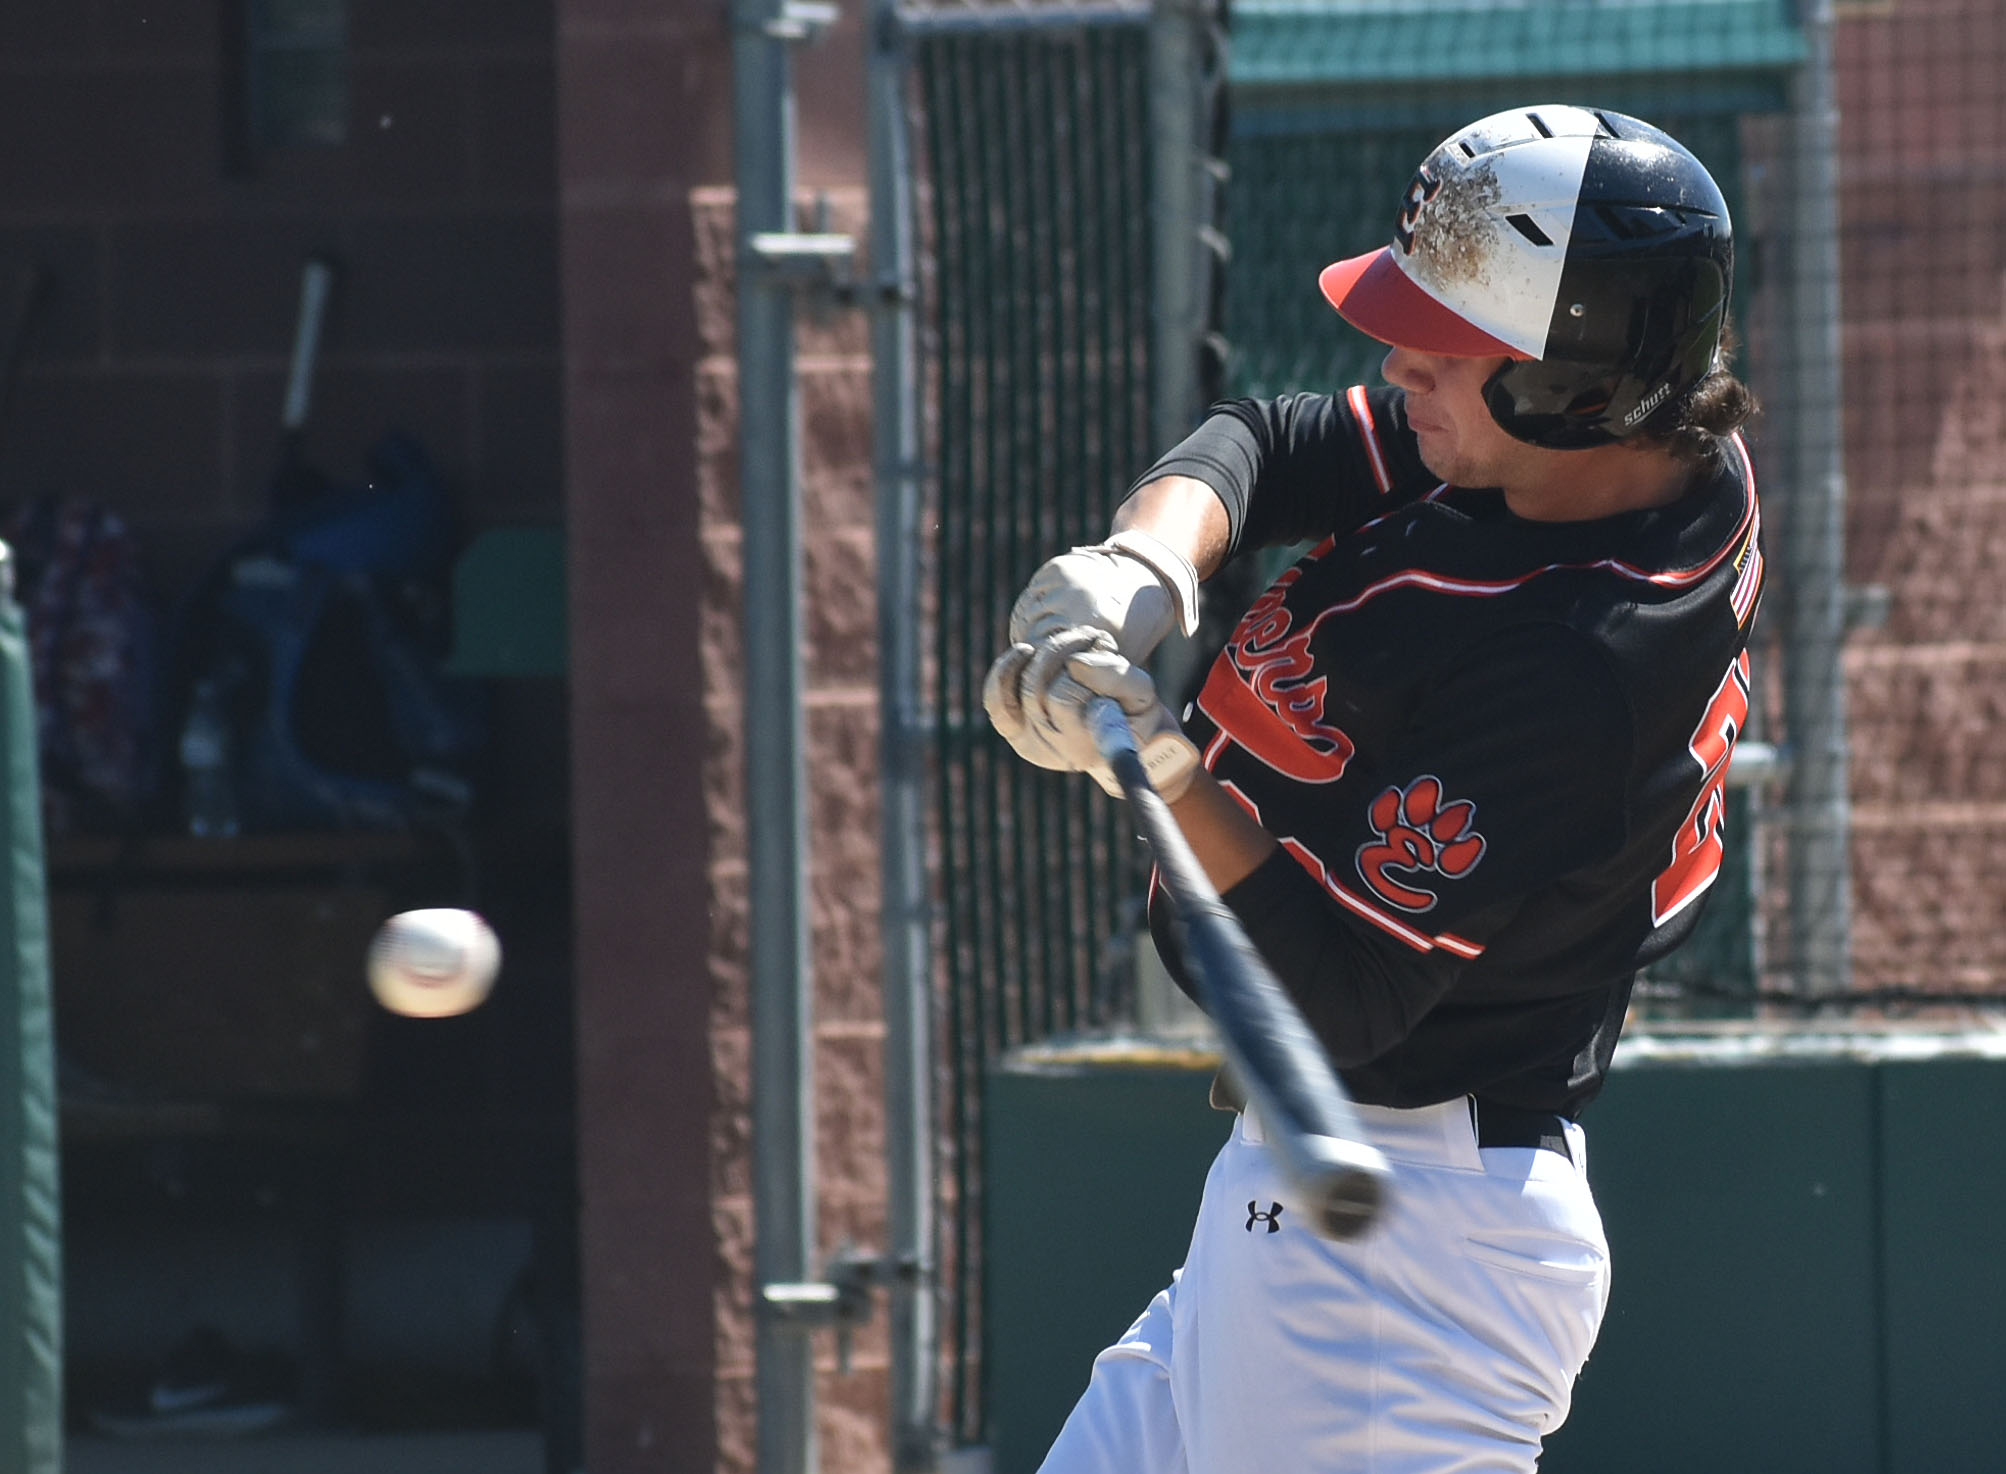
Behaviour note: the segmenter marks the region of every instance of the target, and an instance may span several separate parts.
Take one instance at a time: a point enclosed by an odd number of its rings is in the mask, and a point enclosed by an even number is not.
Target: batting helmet
[[[1513,359],[1487,381],[1484,394],[1496,423],[1517,439],[1547,448],[1574,449],[1612,443],[1645,428],[1656,414],[1716,366],[1732,272],[1731,222],[1720,188],[1692,154],[1663,131],[1623,113],[1552,104],[1499,112],[1467,126],[1434,149],[1408,186],[1391,246],[1325,267],[1320,288],[1345,319],[1380,341],[1421,351]]]

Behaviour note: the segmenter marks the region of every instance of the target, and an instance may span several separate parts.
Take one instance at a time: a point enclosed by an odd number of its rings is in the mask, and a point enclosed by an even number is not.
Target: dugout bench
[[[404,1349],[485,1355],[520,1261],[537,1264],[540,1287],[569,1284],[562,1262],[575,1257],[567,1029],[545,1015],[567,1013],[564,938],[512,929],[507,979],[486,1006],[460,1019],[410,1021],[380,1010],[363,981],[363,956],[376,926],[390,913],[464,894],[466,848],[442,833],[347,832],[56,840],[47,849],[56,1020],[65,1076],[61,1100],[65,1234],[71,1256],[73,1421],[88,1425],[92,1405],[146,1368],[133,1357],[149,1336],[159,1350],[196,1323],[216,1324],[297,1359],[296,1418],[311,1425],[482,1426],[541,1414],[554,1448],[576,1443],[569,1372],[543,1366],[534,1390],[493,1386],[437,1357],[385,1372],[357,1342],[356,1306],[382,1300],[384,1276],[408,1276],[433,1239],[462,1246],[436,1294],[406,1303]],[[549,856],[549,840],[482,836],[486,860],[510,846]]]

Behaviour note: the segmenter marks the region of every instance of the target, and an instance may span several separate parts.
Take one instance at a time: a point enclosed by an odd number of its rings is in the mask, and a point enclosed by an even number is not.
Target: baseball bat
[[[334,266],[326,257],[310,257],[303,267],[300,298],[287,379],[281,413],[281,434],[277,463],[269,483],[275,505],[312,488],[303,467],[303,447],[312,398],[314,375],[325,318],[334,283]]]
[[[1369,1228],[1386,1200],[1391,1170],[1383,1154],[1366,1140],[1352,1103],[1327,1055],[1281,984],[1210,883],[1167,806],[1148,781],[1128,719],[1114,700],[1096,697],[1087,709],[1094,741],[1120,783],[1180,918],[1184,959],[1197,980],[1232,1071],[1251,1102],[1315,1230],[1332,1239],[1352,1239]]]

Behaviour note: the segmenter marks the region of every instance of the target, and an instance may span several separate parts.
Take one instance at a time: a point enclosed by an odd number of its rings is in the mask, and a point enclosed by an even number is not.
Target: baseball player
[[[1755,406],[1722,359],[1733,260],[1728,212],[1714,180],[1676,140],[1630,116],[1556,104],[1505,111],[1462,128],[1430,154],[1407,188],[1388,247],[1324,269],[1321,291],[1346,321],[1386,344],[1383,386],[1222,404],[1139,480],[1104,543],[1054,557],[1024,590],[984,694],[993,724],[1028,761],[1110,780],[1085,725],[1088,700],[1111,695],[1128,713],[1156,782],[1206,870],[1323,1042],[1395,1172],[1388,1212],[1370,1235],[1340,1244],[1309,1232],[1249,1110],[1212,1166],[1184,1268],[1106,1352],[1043,1466],[1049,1474],[1470,1474],[1533,1469],[1598,1333],[1610,1268],[1578,1119],[1608,1070],[1635,973],[1685,938],[1721,862],[1722,781],[1748,706],[1747,638],[1764,580],[1753,472],[1737,429]],[[1199,583],[1237,552],[1310,543],[1244,614],[1180,724],[1162,705],[1141,662],[1172,626],[1195,627]],[[1184,977],[1160,890],[1150,920],[1173,976]]]

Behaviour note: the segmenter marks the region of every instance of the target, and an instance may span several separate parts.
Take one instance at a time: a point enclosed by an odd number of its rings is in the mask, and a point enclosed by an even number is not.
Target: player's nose
[[[1429,356],[1406,348],[1395,346],[1389,349],[1382,362],[1382,375],[1388,384],[1411,393],[1425,393],[1435,382],[1430,367]]]

